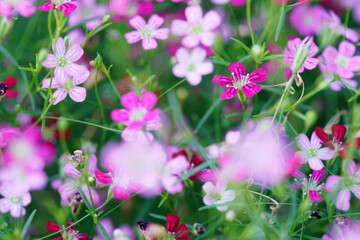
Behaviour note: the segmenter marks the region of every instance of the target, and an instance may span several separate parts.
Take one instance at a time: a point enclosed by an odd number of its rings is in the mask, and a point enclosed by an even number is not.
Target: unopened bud
[[[74,155],[76,159],[82,160],[83,158],[83,151],[81,150],[76,150],[75,152],[74,150]]]
[[[102,20],[101,23],[102,24],[107,23],[110,19],[111,18],[110,15],[105,15]]]
[[[68,36],[65,36],[64,39],[65,45],[67,49],[69,45],[69,40]]]
[[[310,110],[305,113],[305,128],[308,129],[315,124],[315,121],[316,123],[318,117],[316,111],[312,110]]]
[[[10,31],[13,25],[13,23],[12,19],[8,19],[8,18],[4,16],[0,16],[0,40],[4,38]]]
[[[252,55],[256,58],[259,58],[261,54],[262,50],[262,47],[260,45],[256,44],[257,45],[253,45],[251,49],[251,51]]]
[[[92,176],[88,177],[88,182],[90,187],[95,187],[96,186],[96,182],[97,182],[96,178]]]
[[[293,73],[294,73],[298,72],[301,67],[305,62],[312,48],[313,43],[313,39],[312,35],[311,37],[307,36],[309,37],[304,38],[299,47],[298,47],[294,56],[294,59],[292,67]]]
[[[46,58],[48,53],[48,50],[44,48],[42,48],[38,53],[38,57],[39,63],[43,62]]]
[[[234,211],[230,210],[228,212],[227,210],[226,216],[225,216],[227,221],[232,222],[235,218],[236,216]]]
[[[195,223],[193,227],[193,233],[198,236],[204,234],[206,230],[205,231],[205,227],[198,223]]]

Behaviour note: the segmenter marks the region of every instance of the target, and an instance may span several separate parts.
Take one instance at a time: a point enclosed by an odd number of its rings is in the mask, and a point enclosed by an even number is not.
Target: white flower
[[[27,206],[31,201],[31,196],[29,192],[28,193],[29,188],[22,185],[17,185],[7,182],[3,183],[0,187],[0,194],[5,197],[1,199],[0,200],[0,212],[5,213],[10,211],[11,216],[17,218],[21,216],[19,215],[25,215],[26,211],[23,207]]]
[[[236,194],[234,190],[226,190],[227,186],[228,185],[218,182],[217,182],[215,186],[212,182],[206,182],[202,187],[204,191],[206,194],[203,199],[204,204],[207,205],[221,205],[234,200],[236,196]],[[228,209],[228,208],[227,204],[223,206],[217,206],[216,208],[220,211],[224,211]]]

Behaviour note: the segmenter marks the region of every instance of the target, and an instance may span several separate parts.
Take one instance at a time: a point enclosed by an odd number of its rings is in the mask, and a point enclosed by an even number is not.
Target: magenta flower
[[[185,10],[186,21],[180,20],[173,20],[171,25],[172,33],[176,36],[185,36],[181,42],[185,47],[189,48],[193,48],[199,45],[200,43],[206,46],[212,46],[214,43],[215,34],[214,31],[221,23],[221,18],[218,13],[212,10],[207,13],[203,16],[202,8],[198,5],[194,6],[188,6]]]
[[[356,198],[360,199],[360,183],[359,185],[360,177],[360,171],[359,167],[352,159],[343,161],[343,168],[346,172],[346,176],[342,177],[335,175],[329,176],[326,181],[325,188],[328,192],[337,194],[336,208],[343,211],[347,211],[350,209],[350,205],[351,191],[355,196]],[[345,168],[348,163],[348,167],[346,170]]]
[[[315,5],[313,6],[304,4],[300,4],[300,5],[295,6],[291,12],[289,20],[291,24],[301,35],[305,36],[312,35],[320,33],[322,26],[322,24],[318,24],[323,21],[324,16],[326,13],[325,9],[320,5]]]
[[[28,205],[31,201],[31,196],[29,192],[29,187],[27,187],[25,183],[25,185],[14,184],[9,182],[5,182],[7,183],[3,183],[0,187],[0,194],[5,197],[1,199],[0,200],[0,211],[1,213],[5,213],[10,212],[11,216],[15,218],[25,215],[26,211],[24,207]]]
[[[149,19],[147,24],[144,19],[144,18],[138,15],[135,16],[129,20],[129,25],[136,29],[136,30],[126,33],[124,36],[129,44],[133,44],[142,40],[142,45],[145,50],[155,49],[157,46],[157,41],[154,39],[164,40],[168,38],[169,30],[168,28],[158,28],[164,23],[164,18],[163,18],[156,14],[153,14]]]
[[[287,48],[284,52],[284,56],[283,61],[284,59],[285,64],[291,65],[292,72],[297,70],[298,73],[302,73],[305,69],[310,70],[314,69],[318,65],[319,61],[318,59],[314,57],[318,51],[318,47],[316,45],[310,37],[306,37],[302,42],[300,38],[289,39],[287,44]]]
[[[326,148],[321,148],[321,141],[318,137],[314,131],[311,136],[311,141],[309,141],[308,137],[304,134],[299,134],[296,139],[297,144],[301,151],[297,152],[303,161],[304,162],[308,162],[310,168],[315,171],[320,170],[322,169],[324,165],[321,160],[328,160],[332,159],[335,155],[335,151],[329,148],[325,147]]]
[[[228,88],[221,96],[222,99],[228,99],[236,97],[238,93],[239,89],[241,89],[246,97],[250,98],[256,94],[260,91],[262,87],[253,83],[258,83],[262,82],[266,80],[267,76],[266,72],[261,68],[256,70],[250,74],[246,74],[246,69],[243,63],[237,63],[231,63],[229,66],[229,70],[233,78],[231,78],[219,75],[215,75],[212,80],[213,83],[220,86],[225,86]]]
[[[123,124],[127,126],[122,133],[122,137],[124,140],[131,141],[137,139],[143,142],[149,141],[153,141],[153,135],[146,131],[156,130],[161,128],[160,115],[160,109],[150,110],[155,106],[157,102],[157,96],[150,92],[144,92],[140,100],[136,94],[131,92],[125,95],[121,98],[121,102],[125,109],[116,109],[111,112],[111,117],[113,121]]]
[[[295,178],[295,183],[293,183],[293,187],[296,189],[303,189],[304,193],[304,194],[308,194],[309,196],[310,201],[317,203],[323,201],[323,197],[321,196],[319,190],[320,192],[323,188],[324,184],[320,184],[320,183],[324,178],[326,171],[325,169],[322,169],[318,171],[313,171],[312,176],[310,173],[310,178],[308,179],[306,175],[300,171],[299,170],[295,170],[292,174],[296,179]]]
[[[206,182],[202,187],[203,191],[205,192],[205,196],[203,197],[203,201],[205,205],[222,205],[216,207],[220,212],[224,211],[228,209],[228,206],[224,203],[230,202],[234,200],[236,196],[236,192],[233,190],[225,190],[227,189],[227,185],[218,181],[215,185],[211,182]]]
[[[84,52],[79,44],[75,44],[66,51],[66,47],[63,38],[59,37],[57,41],[56,48],[53,42],[52,48],[56,55],[48,54],[46,59],[41,64],[46,68],[55,68],[54,75],[61,84],[65,83],[68,79],[69,76],[75,76],[80,74],[84,71],[80,65],[73,63],[78,60],[82,57]]]
[[[53,89],[57,89],[53,94],[53,99],[56,99],[55,100],[52,105],[55,105],[66,98],[66,97],[68,93],[70,97],[73,101],[78,102],[82,102],[85,100],[86,96],[86,89],[83,87],[76,86],[85,82],[88,78],[90,74],[90,72],[85,66],[81,66],[79,67],[81,70],[81,74],[74,76],[67,76],[67,81],[63,82],[56,76],[53,77],[51,88]],[[43,80],[42,84],[42,88],[48,89],[50,84],[50,78],[48,78]],[[53,100],[49,99],[49,103]]]
[[[190,84],[194,86],[200,84],[203,75],[209,74],[213,72],[213,63],[205,61],[206,57],[206,51],[199,47],[197,47],[189,53],[185,48],[181,48],[177,50],[176,54],[176,58],[177,62],[174,66],[172,71],[175,76],[181,78],[185,77]]]
[[[78,1],[76,0],[46,0],[48,1],[44,4],[38,7],[37,9],[48,12],[57,9],[61,12],[64,12],[64,15],[65,17],[72,13],[77,7],[77,6],[74,2]]]
[[[86,28],[90,31],[91,31],[101,24],[102,18],[107,14],[107,10],[105,5],[103,4],[98,4],[97,5],[96,0],[84,0],[78,2],[78,7],[75,11],[74,14],[70,15],[69,18],[68,22],[69,26],[73,26],[80,23],[84,21],[86,21]]]
[[[360,56],[354,56],[356,49],[355,45],[347,41],[342,41],[339,46],[339,52],[333,46],[328,46],[324,49],[323,53],[323,57],[325,61],[327,68],[331,73],[338,74],[340,78],[350,79],[354,77],[354,72],[359,71],[360,69]]]
[[[0,2],[0,15],[2,15],[9,19],[11,18],[14,13],[17,13],[23,17],[29,17],[33,15],[36,11],[34,0],[3,0],[1,1]]]

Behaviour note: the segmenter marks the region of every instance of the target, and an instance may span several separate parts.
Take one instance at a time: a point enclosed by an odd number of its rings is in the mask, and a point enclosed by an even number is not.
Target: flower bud
[[[195,223],[193,227],[193,233],[198,236],[204,234],[205,232],[205,227],[198,223]]]
[[[110,19],[111,18],[110,15],[105,15],[102,20],[101,23],[102,24],[103,24],[107,23]]]
[[[43,62],[46,58],[48,53],[48,50],[44,48],[40,49],[40,50],[37,55],[38,55],[38,59],[39,63]]]
[[[294,59],[292,67],[293,73],[299,72],[298,71],[305,62],[311,50],[313,43],[313,39],[312,35],[311,37],[307,36],[309,37],[304,38],[297,50],[294,56]]]
[[[260,45],[256,44],[252,46],[251,51],[252,54],[256,59],[259,58],[262,52],[262,47]]]
[[[95,187],[96,186],[96,182],[97,182],[95,177],[91,176],[89,177],[88,178],[88,182],[90,187]]]
[[[68,121],[63,119],[59,119],[57,122],[57,127],[59,131],[66,131],[68,129],[69,125]]]
[[[68,36],[65,36],[64,39],[65,45],[67,49],[69,45],[69,40]]]
[[[236,216],[234,211],[230,210],[229,212],[228,210],[225,217],[227,221],[232,222],[235,218]]]
[[[316,111],[312,110],[310,110],[305,113],[305,129],[309,129],[316,122],[318,117]]]

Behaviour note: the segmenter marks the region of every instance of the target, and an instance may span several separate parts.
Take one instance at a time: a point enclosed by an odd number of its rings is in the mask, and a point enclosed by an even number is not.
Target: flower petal
[[[331,137],[324,131],[319,127],[318,126],[315,128],[315,132],[318,137],[321,141],[321,144],[324,145],[329,142],[331,141]]]
[[[83,102],[86,98],[86,89],[84,87],[80,87],[76,86],[71,90],[70,89],[69,95],[72,100],[76,102]]]
[[[220,26],[221,22],[221,18],[217,12],[213,10],[212,10],[208,12],[204,15],[202,22],[202,26],[203,26],[205,30],[213,30],[219,26]]]
[[[168,39],[168,37],[170,30],[167,28],[163,28],[155,30],[153,37],[160,40],[164,40]]]
[[[119,123],[124,124],[128,123],[129,119],[130,115],[129,117],[129,112],[127,110],[123,109],[116,109],[111,112],[111,118],[114,122],[118,122]]]
[[[165,19],[161,17],[157,14],[155,14],[151,16],[148,21],[148,25],[149,25],[155,29],[157,29],[163,24],[164,20]]]
[[[58,225],[50,221],[48,221],[46,226],[46,230],[52,233],[59,232],[57,231],[61,230],[61,227]]]
[[[235,79],[239,79],[243,76],[246,75],[246,70],[245,65],[239,62],[235,62],[237,63],[231,63],[229,66],[229,72],[230,72],[232,76],[234,76]]]
[[[177,216],[173,214],[169,213],[167,216],[166,225],[166,230],[169,232],[176,232],[176,230],[180,222],[180,218]]]
[[[130,110],[134,109],[132,108],[137,108],[139,105],[139,101],[138,97],[135,93],[131,92],[122,96],[121,100],[121,104],[123,105],[125,109]]]
[[[130,198],[130,195],[125,188],[118,186],[114,186],[113,191],[114,197],[118,199],[123,200]]]
[[[172,21],[171,26],[171,30],[173,35],[178,36],[183,36],[187,34],[188,33],[189,25],[186,21],[176,19]]]
[[[247,84],[241,88],[241,89],[246,97],[248,98],[252,97],[258,93],[262,88],[261,86],[249,83]]]
[[[137,15],[133,17],[129,20],[129,25],[138,30],[141,30],[146,24],[146,23],[143,17],[142,17],[138,15]]]
[[[59,37],[56,43],[56,49],[54,49],[54,43],[52,44],[52,48],[55,53],[56,57],[64,56],[65,54],[65,50],[66,48],[65,43],[63,39],[64,38]]]
[[[182,223],[176,231],[175,234],[176,232],[176,238],[174,239],[179,240],[187,240],[190,236],[190,232],[187,226],[183,223]]]
[[[311,136],[310,145],[311,148],[318,149],[321,147],[321,141],[316,134],[316,132],[314,131]]]
[[[353,56],[356,50],[356,48],[354,44],[347,41],[342,41],[339,45],[339,52],[341,55],[349,58]]]
[[[308,194],[309,194],[309,197],[310,201],[317,203],[318,203],[324,200],[323,196],[322,198],[319,192],[314,190],[310,190]]]
[[[103,173],[99,171],[95,171],[95,176],[98,181],[105,184],[109,185],[113,183],[112,178],[110,175]]]
[[[317,155],[319,159],[324,160],[328,160],[332,159],[335,155],[335,151],[329,148],[322,148],[318,150],[318,155]]]
[[[316,182],[317,184],[321,182],[324,178],[326,171],[325,169],[322,169],[318,171],[313,171],[312,176],[312,182]]]
[[[337,143],[339,143],[343,141],[347,131],[346,127],[343,126],[339,124],[335,124],[331,127],[332,133],[332,135],[334,139],[337,139],[335,140],[339,142]]]
[[[341,177],[336,175],[331,175],[333,176],[328,176],[326,182],[325,187],[326,191],[332,192],[333,193],[337,191],[338,189],[339,184],[341,179]]]
[[[81,174],[81,172],[74,167],[73,166],[69,161],[65,166],[64,168],[64,172],[66,175],[77,179],[80,178]]]
[[[249,75],[248,81],[251,83],[257,83],[264,82],[266,80],[267,76],[267,75],[264,69],[260,68],[256,70]]]
[[[141,36],[139,32],[136,30],[134,31],[132,31],[125,34],[124,36],[126,40],[129,44],[133,44],[140,41],[141,40]]]
[[[70,47],[68,51],[66,52],[65,56],[70,62],[74,62],[80,59],[84,53],[84,51],[79,44],[74,44],[74,45]]]
[[[315,170],[320,170],[322,169],[324,165],[320,159],[318,158],[310,158],[308,161],[309,166],[311,169],[317,171]]]
[[[67,91],[61,88],[57,90],[53,93],[53,97],[55,100],[53,104],[54,105],[55,105],[66,98],[67,94]]]
[[[46,68],[53,68],[55,67],[57,62],[56,57],[52,54],[47,54],[47,58],[42,62],[42,65]]]
[[[231,78],[219,75],[215,75],[212,80],[213,83],[220,86],[232,86],[233,82],[232,84],[233,79]]]
[[[146,38],[142,40],[142,45],[144,49],[144,50],[148,50],[155,49],[157,46],[157,40],[156,42],[155,38]]]
[[[347,211],[350,209],[350,204],[351,192],[348,190],[343,189],[339,192],[336,203],[336,208],[340,210]]]
[[[187,21],[187,22],[192,23],[198,23],[202,21],[203,12],[201,7],[198,5],[193,5],[195,6],[190,6],[185,9],[185,14]]]
[[[155,94],[151,92],[145,92],[144,94],[143,92],[140,103],[145,109],[150,110],[155,106],[157,102],[157,98],[156,94]]]

